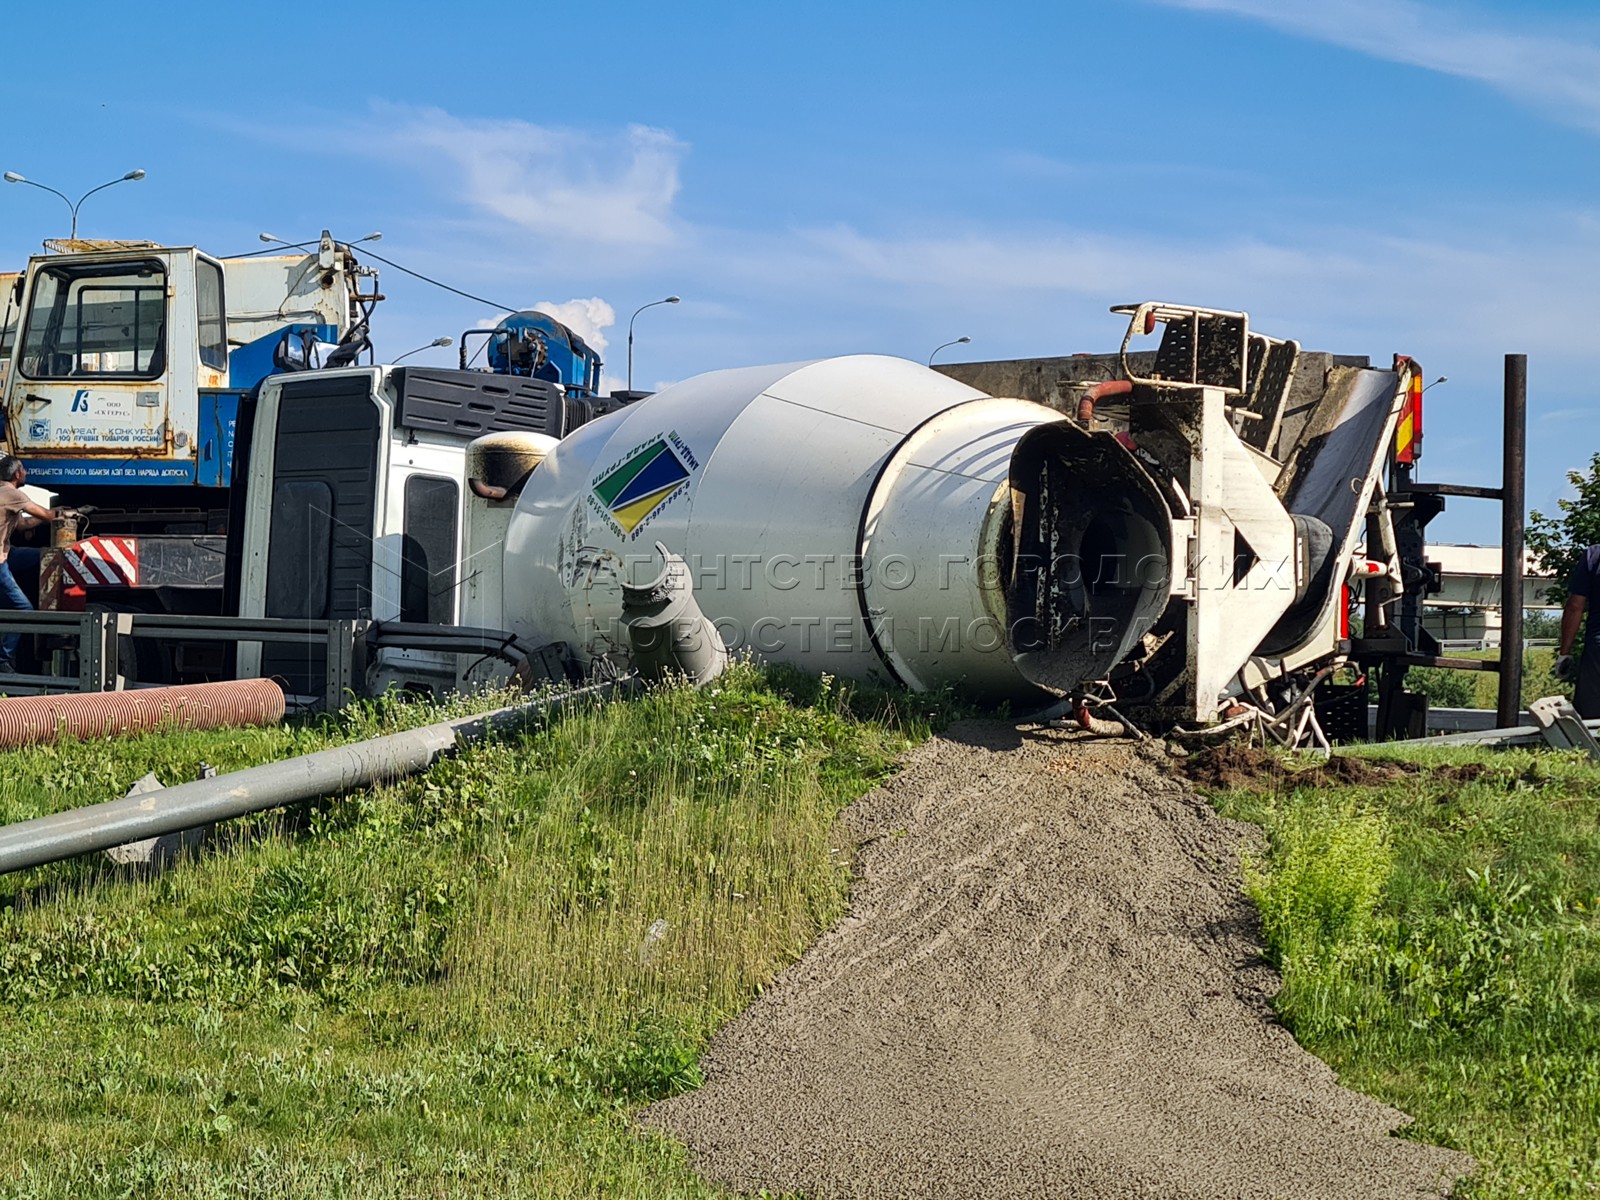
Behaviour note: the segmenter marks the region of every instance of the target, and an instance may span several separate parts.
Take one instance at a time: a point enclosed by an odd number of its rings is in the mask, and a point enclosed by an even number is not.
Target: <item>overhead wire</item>
[[[302,249],[321,244],[319,240],[293,244],[282,244],[272,245],[259,249],[234,255],[220,256],[224,259],[239,259],[281,253],[287,249]]]
[[[369,257],[407,275],[461,297],[507,312],[517,311],[516,307],[466,292],[420,272],[414,271],[363,246],[359,256]],[[245,258],[280,252],[286,249],[301,249],[321,244],[320,240],[293,244],[281,244],[250,252],[228,256],[230,258]]]
[[[361,254],[374,259],[405,274],[461,297],[507,312],[517,311],[515,306],[505,304],[466,292],[436,279],[401,265],[374,252],[363,247]]]
[[[364,246],[360,252],[361,256],[371,258],[402,273],[463,298],[506,312],[516,312],[516,307],[466,292],[420,272],[415,271],[381,255]],[[242,254],[228,256],[234,258],[248,258],[282,251],[286,249],[301,249],[320,244],[320,240],[293,244],[282,244]],[[472,356],[473,363],[483,353],[488,344],[487,339]]]

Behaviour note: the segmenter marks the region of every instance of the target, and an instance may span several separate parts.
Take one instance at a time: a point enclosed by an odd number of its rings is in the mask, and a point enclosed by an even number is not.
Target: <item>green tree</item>
[[[1590,545],[1600,544],[1600,451],[1592,456],[1587,471],[1570,471],[1567,477],[1577,491],[1576,497],[1557,500],[1559,514],[1548,517],[1535,510],[1531,513],[1526,533],[1526,544],[1541,568],[1552,573],[1552,584],[1546,591],[1546,598],[1553,604],[1560,605],[1565,603],[1567,576],[1582,551]]]

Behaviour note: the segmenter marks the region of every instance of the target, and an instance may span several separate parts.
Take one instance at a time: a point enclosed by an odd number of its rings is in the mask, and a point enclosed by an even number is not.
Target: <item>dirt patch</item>
[[[1514,785],[1517,779],[1504,772],[1497,772],[1487,763],[1465,763],[1435,767],[1430,774],[1433,779],[1456,783],[1468,783],[1478,780],[1486,775],[1496,778],[1508,786]]]
[[[901,774],[847,811],[848,828],[861,842],[850,914],[713,1041],[704,1088],[650,1107],[642,1121],[685,1140],[701,1173],[740,1191],[802,1191],[809,1197],[1310,1197],[1361,1200],[1437,1196],[1472,1164],[1465,1156],[1389,1136],[1406,1119],[1397,1111],[1344,1089],[1271,1018],[1268,1001],[1277,977],[1261,960],[1256,920],[1238,885],[1236,851],[1253,829],[1224,820],[1175,777],[1159,750],[1053,732],[1027,736],[1001,723],[964,723],[915,752]]]
[[[1268,752],[1234,742],[1223,742],[1194,752],[1180,761],[1178,768],[1185,777],[1197,786],[1216,791],[1261,786],[1264,781],[1280,778],[1287,774],[1280,760]]]

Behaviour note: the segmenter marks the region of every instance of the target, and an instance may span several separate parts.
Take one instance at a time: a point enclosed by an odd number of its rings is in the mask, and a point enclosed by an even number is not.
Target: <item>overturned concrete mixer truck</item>
[[[1368,638],[1380,633],[1402,584],[1382,478],[1398,425],[1421,391],[1418,369],[1405,358],[1382,370],[1259,335],[1244,314],[1151,302],[1119,309],[1131,322],[1118,354],[1063,359],[1050,404],[1002,396],[898,358],[859,356],[706,373],[650,395],[574,401],[557,382],[505,373],[375,365],[271,375],[241,409],[228,549],[228,601],[215,618],[122,615],[119,640],[204,635],[238,644],[235,675],[276,677],[311,704],[398,687],[439,693],[518,675],[535,681],[617,676],[643,664],[703,674],[724,649],[815,671],[924,689],[956,687],[1025,712],[1065,701],[1098,702],[1157,721],[1212,722],[1237,707],[1275,718],[1303,706],[1314,685],[1348,656],[1351,586],[1363,584]]]
[[[694,592],[696,628],[765,660],[922,690],[949,686],[1035,708],[1063,698],[1110,701],[1160,720],[1210,722],[1232,706],[1268,715],[1303,706],[1313,687],[1348,656],[1352,582],[1366,584],[1369,623],[1380,622],[1402,586],[1381,478],[1400,419],[1421,392],[1418,367],[1403,357],[1384,370],[1253,333],[1245,314],[1149,302],[1119,309],[1130,321],[1120,354],[1083,359],[1066,410],[994,396],[902,359],[868,356],[721,371],[690,379],[562,439],[523,480],[506,530],[504,619],[525,644],[559,644],[581,671],[625,669],[634,652],[625,613],[629,592],[655,583],[667,558]],[[1160,333],[1155,351],[1134,350],[1135,339]]]

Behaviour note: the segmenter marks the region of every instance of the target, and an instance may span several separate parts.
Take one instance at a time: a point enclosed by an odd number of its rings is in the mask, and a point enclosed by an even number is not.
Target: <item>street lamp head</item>
[[[298,246],[312,244],[306,243],[291,244],[271,233],[263,232],[258,234],[259,240],[265,243],[289,246]],[[357,240],[354,244],[365,242],[381,240],[383,236],[381,232],[372,232]]]
[[[970,336],[962,336],[956,340],[956,344],[969,344],[971,340]]]
[[[452,344],[454,339],[450,336],[446,335],[434,338],[428,345],[417,347],[402,354],[392,360],[392,364],[397,364],[413,355],[431,348],[447,347]]]
[[[632,393],[633,357],[634,331],[633,326],[634,320],[647,309],[659,305],[678,305],[682,299],[676,294],[640,306],[631,316],[628,324],[627,385],[628,392]]]
[[[146,173],[141,169],[135,169],[85,192],[74,202],[70,196],[46,185],[29,180],[15,172],[5,172],[3,177],[6,182],[27,184],[55,195],[68,205],[71,215],[71,227],[70,238],[75,240],[77,236],[78,217],[80,208],[89,197],[120,182],[142,180]]]

